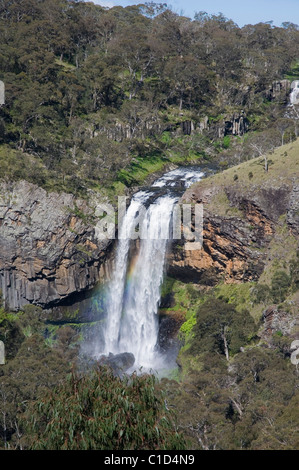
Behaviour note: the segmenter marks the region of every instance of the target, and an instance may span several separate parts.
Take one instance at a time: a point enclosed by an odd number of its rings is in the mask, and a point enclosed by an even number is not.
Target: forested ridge
[[[251,267],[237,283],[225,283],[222,277],[215,279],[213,269],[195,281],[167,276],[164,281],[159,313],[161,324],[175,325],[179,342],[178,369],[167,371],[161,382],[151,375],[133,375],[124,379],[82,355],[80,349],[83,334],[82,319],[73,323],[75,315],[49,322],[48,312],[35,305],[26,305],[17,312],[9,312],[0,299],[0,340],[5,343],[6,363],[0,367],[0,449],[25,450],[31,449],[198,450],[294,450],[299,448],[298,385],[298,366],[291,362],[291,342],[298,337],[299,254],[296,228],[298,209],[297,175],[299,116],[297,107],[288,107],[291,81],[299,79],[299,26],[289,22],[276,27],[270,22],[240,27],[221,13],[213,15],[200,11],[191,19],[175,13],[164,4],[147,3],[128,7],[105,8],[88,2],[60,0],[0,0],[0,79],[5,85],[5,104],[0,107],[0,176],[10,204],[9,183],[23,179],[48,191],[71,193],[85,201],[93,192],[115,202],[116,196],[131,193],[145,183],[151,174],[157,175],[174,165],[203,165],[217,170],[216,179],[205,180],[214,199],[208,208],[218,222],[229,221],[238,229],[251,250],[266,260],[262,276]],[[275,221],[267,220],[265,192],[275,186],[289,197],[293,226],[291,231],[286,206]],[[90,216],[75,205],[71,214],[88,224]],[[81,245],[81,258],[88,261],[90,246]],[[224,267],[225,244],[217,251]],[[11,220],[30,226],[31,221],[16,217]],[[80,236],[70,224],[69,233]],[[244,276],[252,271],[256,275],[249,279]],[[221,242],[221,231],[215,237]]]
[[[141,183],[148,172],[160,169],[169,162],[215,160],[225,165],[256,155],[256,150],[246,133],[268,132],[262,147],[280,144],[282,138],[291,139],[297,132],[297,116],[285,118],[280,105],[286,101],[289,90],[273,91],[273,81],[296,78],[299,28],[290,22],[276,28],[270,22],[240,27],[222,14],[210,15],[200,11],[193,19],[177,15],[164,4],[149,3],[125,8],[117,7],[109,9],[89,3],[73,1],[43,0],[3,1],[0,6],[0,78],[6,86],[6,104],[0,108],[0,142],[1,176],[10,179],[25,178],[48,189],[63,190],[83,194],[89,188],[109,187],[121,192],[128,186]],[[242,121],[242,125],[235,133],[229,121]],[[234,133],[239,139],[229,139]]]

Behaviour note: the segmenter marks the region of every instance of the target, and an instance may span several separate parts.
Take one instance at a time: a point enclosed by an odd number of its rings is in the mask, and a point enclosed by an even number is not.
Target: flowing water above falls
[[[103,354],[128,352],[133,353],[135,360],[134,367],[153,368],[158,368],[162,367],[163,360],[157,346],[158,331],[159,327],[157,313],[160,300],[160,291],[164,275],[166,254],[172,235],[172,220],[174,206],[186,188],[203,177],[203,172],[196,168],[180,168],[167,173],[156,181],[149,189],[138,192],[134,195],[123,219],[119,230],[114,268],[108,287],[106,298],[106,323],[104,329],[104,345],[100,346],[98,354]]]

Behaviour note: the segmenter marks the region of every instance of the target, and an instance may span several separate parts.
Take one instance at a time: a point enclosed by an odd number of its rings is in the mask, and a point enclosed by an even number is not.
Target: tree
[[[41,449],[54,450],[139,450],[149,449],[172,450],[184,449],[186,445],[183,436],[176,431],[171,412],[167,411],[163,397],[157,388],[154,376],[148,375],[141,376],[135,375],[122,379],[113,375],[111,370],[101,367],[95,369],[84,375],[74,371],[67,381],[51,393],[41,398],[30,413],[31,417],[28,432],[30,441],[29,448],[33,450]]]
[[[23,415],[30,403],[32,404],[45,390],[53,389],[71,370],[70,364],[77,355],[78,351],[75,347],[69,348],[59,340],[58,347],[49,348],[46,343],[44,337],[34,332],[33,324],[38,324],[36,318],[32,324],[28,323],[28,319],[31,315],[25,315],[27,322],[23,328],[27,336],[19,348],[15,357],[7,362],[1,369],[0,392],[0,448],[21,449],[26,447],[27,438],[25,430]]]
[[[193,352],[208,351],[212,353],[219,353],[225,355],[226,359],[230,360],[230,354],[235,354],[239,351],[241,347],[247,344],[248,340],[254,336],[256,327],[253,319],[247,311],[238,312],[233,305],[220,298],[209,298],[199,309],[197,315],[197,319],[194,331],[194,339],[191,349]]]
[[[121,89],[120,81],[117,77],[117,73],[119,73],[119,68],[111,64],[109,65],[100,55],[93,56],[89,56],[84,63],[81,69],[82,82],[86,89],[86,109],[90,108],[90,111],[96,111],[102,107],[114,107],[123,97],[123,93]]]
[[[268,153],[274,150],[279,144],[279,140],[277,140],[277,135],[273,134],[273,132],[269,131],[265,131],[258,134],[254,134],[250,136],[246,144],[253,153],[253,157],[261,156],[264,161],[264,170],[268,173],[269,165],[269,157]]]
[[[209,90],[209,81],[211,76],[208,72],[205,66],[202,65],[191,56],[189,55],[181,57],[169,59],[164,70],[164,81],[169,84],[169,101],[178,104],[180,111],[184,107],[192,108],[194,105],[203,103]]]
[[[111,64],[115,61],[123,66],[123,81],[130,101],[135,96],[140,85],[146,76],[153,59],[147,39],[148,39],[148,24],[149,20],[141,15],[136,15],[129,24],[124,24],[109,43],[108,48],[111,58]]]
[[[274,273],[271,284],[272,295],[275,302],[283,302],[285,299],[289,288],[291,284],[291,279],[289,275],[284,271],[283,270],[279,270]]]
[[[276,128],[277,128],[281,136],[281,145],[284,145],[284,142],[285,134],[287,130],[290,126],[290,123],[289,119],[285,118],[281,118],[283,119],[279,119],[276,124]]]
[[[150,18],[153,18],[158,15],[164,12],[167,8],[167,4],[165,3],[156,3],[152,1],[151,2],[147,2],[146,1],[144,5],[141,5],[140,10],[143,15]]]
[[[252,289],[253,301],[256,304],[262,303],[265,305],[272,299],[272,295],[271,290],[268,285],[264,284],[258,284]]]

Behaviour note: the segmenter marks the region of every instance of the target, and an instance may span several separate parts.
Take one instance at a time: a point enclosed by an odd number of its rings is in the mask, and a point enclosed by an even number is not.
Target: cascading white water
[[[142,238],[139,253],[135,263],[133,263],[132,270],[127,279],[127,288],[123,306],[124,317],[120,327],[120,333],[119,346],[121,351],[129,351],[134,354],[136,363],[145,367],[151,367],[158,361],[157,353],[155,349],[157,340],[158,329],[157,318],[157,311],[160,298],[160,287],[163,281],[165,253],[169,236],[169,231],[174,201],[173,198],[167,197],[158,200],[157,203],[150,206],[143,221],[142,228]]]
[[[105,330],[105,353],[116,353],[119,349],[119,339],[121,320],[123,309],[124,293],[126,280],[127,270],[128,256],[130,244],[130,239],[127,235],[128,230],[130,233],[135,223],[135,218],[141,203],[138,199],[137,200],[133,200],[125,216],[120,234],[118,248],[116,254],[116,260],[112,279],[110,283],[107,298],[107,322]]]
[[[289,98],[291,106],[292,105],[298,105],[299,103],[299,80],[294,80],[296,81],[293,81],[291,86],[292,90],[290,94],[290,98]]]
[[[129,352],[134,354],[135,360],[134,367],[157,368],[161,365],[161,356],[157,350],[158,322],[157,314],[160,298],[160,291],[163,280],[165,259],[170,234],[173,209],[179,198],[177,187],[181,185],[181,191],[203,176],[201,171],[180,168],[166,174],[154,183],[152,188],[163,188],[167,190],[158,197],[145,209],[145,205],[155,194],[151,191],[140,191],[134,196],[121,224],[113,274],[109,284],[106,302],[107,317],[104,334],[105,342],[102,354]],[[135,254],[130,257],[130,251],[133,243],[132,239],[136,238],[136,227],[137,223],[139,239],[135,246]]]

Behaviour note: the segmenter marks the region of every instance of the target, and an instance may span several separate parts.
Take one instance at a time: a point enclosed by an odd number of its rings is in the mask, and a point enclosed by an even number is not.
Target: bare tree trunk
[[[240,404],[235,401],[237,400],[234,400],[231,396],[230,398],[233,404],[237,410],[241,418],[243,414],[242,408],[241,410],[241,405],[238,405]]]
[[[15,419],[14,426],[15,424],[16,435],[18,440],[19,450],[23,450],[22,444],[21,441],[22,433],[21,435],[20,430],[17,422]]]
[[[266,172],[268,172],[268,159],[266,155],[264,155],[265,167],[264,167]]]
[[[191,424],[188,426],[187,426],[191,431],[195,433],[197,439],[203,450],[209,450],[209,447],[207,443],[203,440],[208,441],[207,440],[206,435],[206,429],[205,425],[202,432],[203,434],[203,439],[200,434],[199,425],[198,428],[194,428]]]
[[[222,337],[224,343],[224,347],[225,355],[228,362],[229,360],[229,353],[227,341],[226,335],[227,327],[225,326],[223,330]]]
[[[2,402],[3,406],[2,411],[2,416],[3,418],[2,420],[3,436],[5,450],[7,447],[7,430],[6,415],[7,417],[6,408],[6,395],[4,390],[3,389],[1,394],[2,396]]]
[[[183,99],[184,98],[180,97],[179,104],[179,109],[181,112],[183,105]]]

